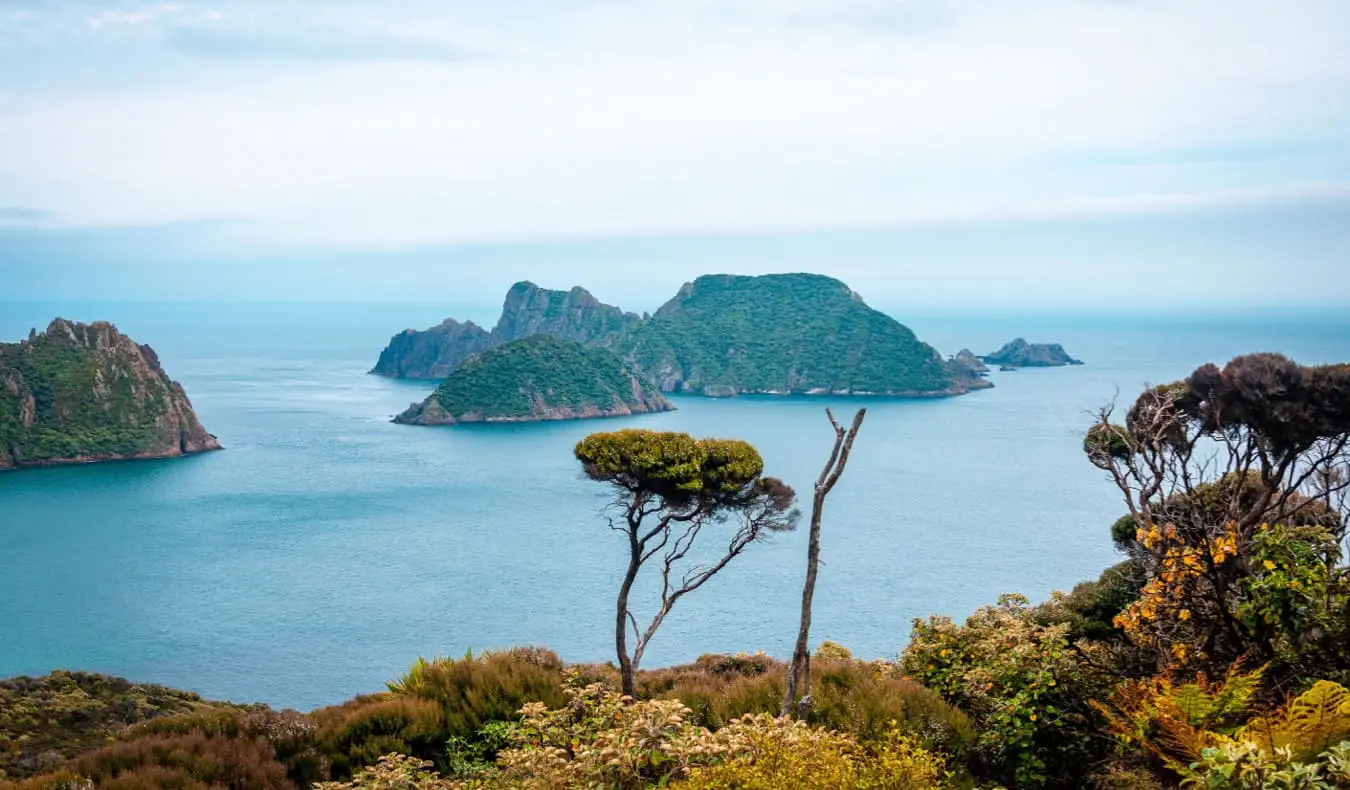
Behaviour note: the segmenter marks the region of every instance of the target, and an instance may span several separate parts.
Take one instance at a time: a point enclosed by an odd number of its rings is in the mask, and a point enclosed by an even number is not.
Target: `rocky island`
[[[44,333],[33,332],[22,342],[0,344],[0,469],[112,460],[172,457],[220,449],[217,439],[203,428],[183,388],[167,376],[152,348],[136,343],[107,321],[84,324],[57,318]]]
[[[445,379],[425,401],[414,405],[394,419],[395,423],[421,425],[451,425],[476,422],[525,422],[620,416],[674,409],[664,396],[612,351],[544,334],[536,334],[471,356]]]
[[[1081,361],[1070,357],[1060,343],[1031,343],[1020,337],[1007,343],[997,351],[980,358],[987,364],[1000,366],[1001,369],[1013,369],[1023,367],[1055,367],[1069,365],[1083,365]]]
[[[867,395],[921,397],[957,395],[992,385],[965,365],[947,361],[896,320],[870,307],[842,281],[810,273],[757,276],[707,275],[687,284],[651,317],[639,316],[602,303],[582,288],[553,292],[524,281],[508,291],[500,321],[492,332],[451,320],[424,332],[409,330],[394,337],[372,372],[381,375],[408,378],[438,378],[446,375],[474,353],[540,333],[611,351],[664,392],[690,393],[718,397],[747,394]]]

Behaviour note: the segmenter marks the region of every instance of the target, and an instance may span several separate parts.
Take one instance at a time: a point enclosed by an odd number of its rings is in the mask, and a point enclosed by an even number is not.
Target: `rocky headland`
[[[172,457],[221,449],[219,442],[201,424],[183,388],[165,373],[155,352],[148,346],[138,344],[105,321],[85,324],[58,318],[42,333],[32,332],[24,341],[0,344],[0,469],[113,460]]]

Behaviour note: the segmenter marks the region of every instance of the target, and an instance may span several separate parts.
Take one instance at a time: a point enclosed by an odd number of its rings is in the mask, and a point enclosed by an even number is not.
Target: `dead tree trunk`
[[[819,562],[821,522],[826,498],[844,472],[856,437],[866,414],[865,407],[856,413],[851,428],[845,429],[835,418],[830,410],[825,410],[835,433],[835,440],[829,460],[815,484],[809,534],[807,571],[802,596],[800,627],[786,683],[786,692],[781,715],[805,718],[806,710],[797,711],[799,691],[804,702],[810,691],[810,666],[809,637],[812,615],[812,607]]]

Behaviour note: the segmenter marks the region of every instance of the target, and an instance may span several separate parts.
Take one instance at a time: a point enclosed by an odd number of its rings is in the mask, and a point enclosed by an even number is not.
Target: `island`
[[[778,274],[758,276],[706,275],[686,284],[652,316],[640,316],[600,302],[583,288],[553,292],[528,282],[516,283],[507,294],[501,317],[493,331],[451,320],[423,332],[408,330],[392,338],[371,373],[400,378],[444,378],[474,354],[539,333],[614,352],[638,375],[654,383],[661,392],[727,397],[743,394],[782,395],[866,395],[900,397],[932,397],[958,395],[993,386],[969,366],[945,359],[900,322],[868,306],[859,295],[838,279],[812,274]]]
[[[989,367],[977,356],[967,348],[960,351],[949,360],[951,364],[965,370],[970,376],[981,377],[986,376],[989,372]]]
[[[1020,337],[1007,343],[994,353],[986,355],[981,358],[987,364],[1000,366],[1001,370],[1014,369],[1024,367],[1054,367],[1070,365],[1083,365],[1082,361],[1071,358],[1060,343],[1031,343]]]
[[[673,410],[671,403],[644,378],[612,351],[544,334],[537,334],[473,355],[447,377],[428,398],[394,418],[395,423],[417,425],[454,425],[462,423],[528,422],[621,416]]]
[[[28,338],[17,343],[0,343],[0,469],[115,460],[173,457],[221,449],[218,439],[204,429],[182,387],[166,375],[155,352],[149,346],[139,345],[108,322],[85,324],[58,318],[42,333],[31,331]]]

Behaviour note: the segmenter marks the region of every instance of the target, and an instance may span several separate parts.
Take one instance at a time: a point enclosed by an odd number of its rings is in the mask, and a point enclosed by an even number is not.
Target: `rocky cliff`
[[[1069,356],[1060,343],[1031,343],[1020,337],[1007,343],[997,351],[982,358],[985,363],[1007,367],[1049,367],[1084,364],[1082,362]]]
[[[470,422],[524,422],[619,416],[673,409],[669,401],[613,352],[540,333],[530,337],[504,344],[470,358],[440,384],[433,394],[396,417],[393,422],[418,425],[451,425]]]
[[[124,336],[110,323],[81,324],[57,318],[41,335],[35,332],[19,343],[0,344],[0,469],[121,459],[169,457],[220,449],[219,443],[200,423],[183,388],[167,376],[153,350]]]
[[[394,378],[423,379],[443,379],[471,356],[494,347],[538,334],[544,334],[589,345],[603,345],[641,323],[641,317],[603,303],[580,286],[567,291],[544,289],[531,282],[519,282],[512,286],[505,298],[501,315],[494,329],[489,332],[473,323],[448,319],[440,325],[423,331],[408,329],[392,338],[371,373]]]

